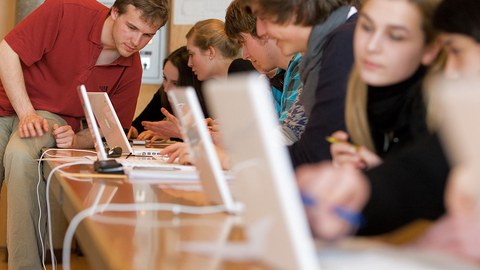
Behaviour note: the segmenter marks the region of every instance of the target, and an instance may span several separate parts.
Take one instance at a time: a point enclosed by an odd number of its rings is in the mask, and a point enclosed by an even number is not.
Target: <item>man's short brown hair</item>
[[[168,12],[169,8],[168,4],[168,0],[116,0],[112,7],[114,7],[118,9],[119,14],[123,14],[126,13],[128,5],[131,5],[142,12],[142,18],[149,24],[160,28],[165,25],[168,19]]]
[[[230,39],[234,40],[240,43],[243,42],[243,38],[240,33],[246,33],[251,35],[254,37],[259,38],[257,34],[256,27],[256,17],[250,12],[245,8],[244,0],[233,0],[227,9],[225,19],[225,31],[227,35]]]
[[[286,24],[293,20],[295,25],[312,26],[325,22],[332,12],[344,5],[350,5],[351,0],[248,0],[246,3],[247,7],[253,8],[257,16],[263,19],[268,19],[280,24]]]

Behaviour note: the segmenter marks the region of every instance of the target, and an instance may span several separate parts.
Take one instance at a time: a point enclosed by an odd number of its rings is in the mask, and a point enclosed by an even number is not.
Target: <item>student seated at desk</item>
[[[299,101],[302,85],[300,79],[300,73],[299,66],[302,56],[298,53],[291,56],[287,56],[283,55],[273,39],[266,37],[258,37],[256,30],[256,17],[245,9],[242,0],[234,0],[227,9],[225,20],[225,30],[228,36],[239,43],[242,47],[243,58],[251,61],[257,71],[269,77],[276,110],[279,116],[279,121],[281,126],[281,130],[284,135],[285,142],[289,145],[298,140],[304,130],[308,119],[305,114],[305,110]]]
[[[426,66],[435,60],[439,50],[436,40],[436,34],[431,22],[432,13],[440,0],[420,1],[398,1],[394,2],[365,0],[359,14],[359,18],[355,34],[354,44],[355,60],[348,86],[345,108],[345,113],[347,132],[337,131],[331,137],[336,141],[330,145],[334,165],[349,163],[360,169],[371,168],[378,165],[385,158],[421,137],[427,133],[426,110],[422,93],[422,82],[427,70]],[[397,12],[391,13],[383,12],[390,5],[395,5]],[[352,143],[347,142],[349,138]]]
[[[353,211],[362,211],[365,219],[364,225],[359,228],[361,233],[376,234],[388,232],[417,219],[436,219],[445,214],[445,205],[448,210],[445,220],[435,222],[432,229],[419,244],[420,247],[441,250],[461,256],[480,263],[480,254],[478,254],[478,241],[480,233],[480,224],[478,212],[472,211],[471,203],[461,203],[467,201],[474,202],[478,206],[478,194],[472,196],[469,191],[456,186],[456,178],[465,176],[451,175],[449,189],[446,191],[447,178],[450,172],[450,166],[439,140],[436,135],[431,135],[415,143],[386,160],[383,164],[364,173],[350,166],[335,168],[328,163],[300,168],[297,172],[297,179],[302,191],[315,198],[321,199],[324,210],[320,210],[316,207],[306,208],[312,229],[318,237],[335,238],[345,235],[354,228],[332,212],[332,207],[340,206]],[[433,25],[440,33],[440,40],[446,53],[446,62],[442,73],[447,78],[461,79],[468,76],[480,76],[480,21],[478,15],[480,11],[480,3],[476,0],[443,0],[439,5],[433,17]],[[445,192],[448,199],[444,200]]]
[[[292,55],[299,52],[304,55],[300,64],[300,77],[303,84],[303,88],[300,100],[305,109],[308,121],[304,131],[298,141],[289,146],[289,151],[294,167],[307,163],[312,163],[331,158],[328,142],[322,139],[336,131],[344,129],[344,107],[347,82],[353,60],[352,39],[357,18],[356,9],[350,5],[351,0],[305,0],[301,1],[289,0],[248,0],[248,5],[257,18],[257,33],[261,38],[268,37],[276,40],[278,46],[284,55]]]
[[[83,112],[77,92],[78,83],[84,83],[90,91],[102,91],[108,93],[124,127],[128,128],[134,113],[141,82],[142,67],[138,51],[145,47],[159,29],[166,23],[168,15],[168,1],[162,0],[146,1],[142,0],[134,1],[117,0],[110,10],[96,0],[74,0],[68,1],[50,0],[45,2],[15,27],[0,44],[0,125],[0,179],[5,178],[7,186],[7,241],[9,269],[42,269],[42,255],[46,234],[46,223],[45,214],[40,221],[41,213],[46,213],[45,182],[40,179],[37,171],[39,155],[44,147],[77,147],[82,145],[80,138],[89,138],[89,132],[77,133]],[[93,145],[91,138],[86,144]]]
[[[186,36],[187,40],[188,60],[188,65],[192,70],[198,80],[202,82],[210,79],[226,77],[228,73],[231,73],[248,70],[254,70],[250,62],[245,60],[235,61],[240,55],[240,46],[226,36],[224,29],[224,23],[216,19],[210,19],[197,22],[189,31]],[[143,125],[146,130],[150,130],[155,136],[164,138],[169,137],[181,138],[180,130],[176,124],[175,133],[163,134],[163,126],[172,124],[163,121],[157,122],[144,122]],[[163,110],[162,111],[170,122],[177,123],[179,122],[169,111]],[[203,100],[203,96],[200,90],[196,92],[200,100]],[[204,110],[205,117],[208,117],[208,112]]]
[[[136,138],[140,140],[144,140],[149,139],[153,140],[160,139],[169,139],[173,133],[169,130],[176,130],[177,127],[171,123],[164,123],[163,128],[163,132],[156,132],[163,135],[164,137],[155,137],[152,130],[145,130],[143,124],[147,122],[164,120],[165,116],[161,113],[160,109],[163,108],[169,112],[172,111],[166,92],[172,88],[178,86],[193,86],[198,92],[201,86],[200,83],[196,78],[192,70],[188,65],[188,52],[185,45],[173,51],[164,61],[163,68],[163,80],[161,86],[153,96],[150,102],[145,108],[135,119],[132,123],[129,133],[129,138]],[[206,107],[204,101],[200,100],[201,106],[206,114]]]

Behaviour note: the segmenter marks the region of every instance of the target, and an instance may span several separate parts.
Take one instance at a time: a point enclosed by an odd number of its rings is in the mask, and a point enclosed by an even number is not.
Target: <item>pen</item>
[[[334,213],[340,218],[347,222],[351,225],[356,228],[360,227],[363,224],[364,220],[362,214],[354,211],[349,210],[339,206],[337,206],[333,208]],[[314,198],[310,196],[303,193],[301,193],[301,199],[303,204],[307,207],[313,207],[317,205],[318,203]]]
[[[327,136],[326,139],[326,141],[332,144],[339,143],[348,143],[356,150],[358,150],[359,146],[354,144],[352,144],[348,142],[337,139],[336,138],[331,136]]]

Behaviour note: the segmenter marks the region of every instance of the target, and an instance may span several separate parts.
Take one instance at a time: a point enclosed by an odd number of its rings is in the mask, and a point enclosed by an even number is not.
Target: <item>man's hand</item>
[[[49,130],[49,125],[47,120],[34,112],[27,114],[20,118],[18,126],[19,133],[21,138],[39,137]]]
[[[75,134],[71,127],[72,126],[67,125],[63,126],[59,126],[58,124],[54,124],[52,133],[55,138],[57,147],[60,148],[72,148],[74,141]]]

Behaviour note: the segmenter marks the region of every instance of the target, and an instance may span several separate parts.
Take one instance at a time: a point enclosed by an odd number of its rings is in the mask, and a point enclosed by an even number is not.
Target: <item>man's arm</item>
[[[20,61],[18,54],[17,55],[4,39],[0,44],[0,78],[6,93],[20,121],[18,127],[20,133],[20,137],[23,138],[42,136],[44,132],[48,132],[49,126],[47,120],[37,114],[31,103],[27,93]]]
[[[75,134],[71,126],[67,125],[63,126],[58,126],[60,125],[54,123],[52,133],[55,138],[57,147],[60,148],[68,148],[83,149],[94,148],[94,143],[89,128],[81,130]]]
[[[294,167],[304,164],[309,164],[319,162],[323,160],[331,159],[329,143],[325,139],[326,136],[330,136],[333,132],[340,130],[345,130],[344,115],[345,98],[348,79],[353,61],[353,34],[355,25],[350,23],[343,26],[333,33],[330,39],[326,41],[321,62],[322,67],[319,74],[316,89],[308,89],[304,86],[302,95],[307,91],[315,91],[315,102],[313,108],[308,117],[308,122],[300,139],[289,147],[290,154]]]

